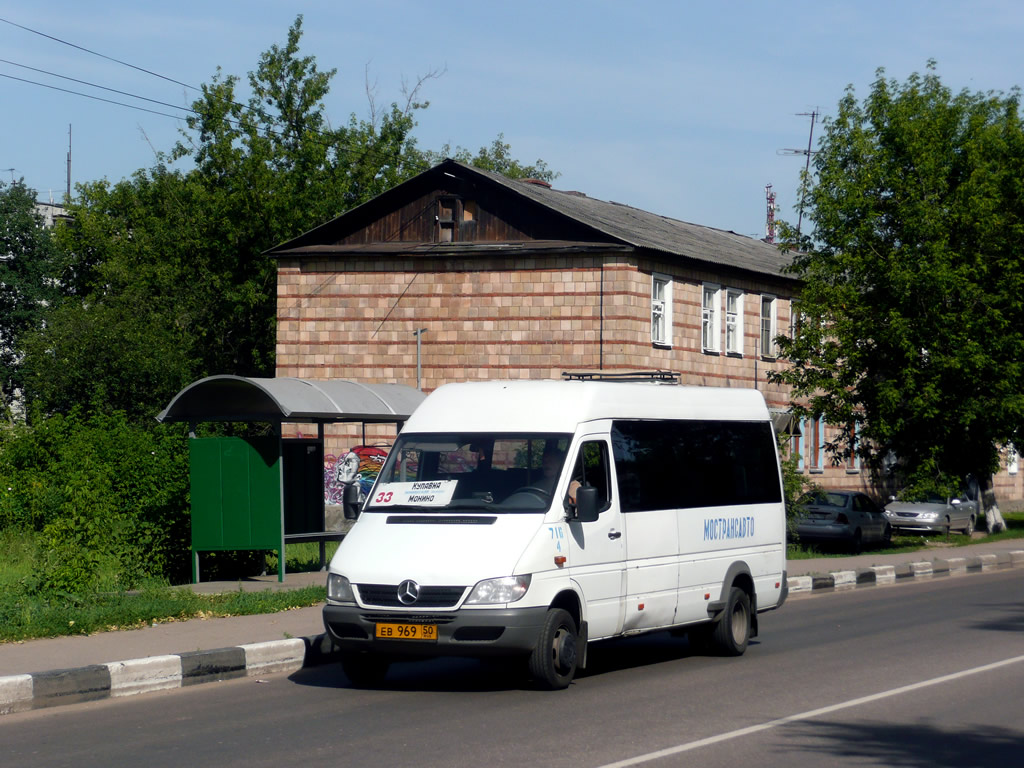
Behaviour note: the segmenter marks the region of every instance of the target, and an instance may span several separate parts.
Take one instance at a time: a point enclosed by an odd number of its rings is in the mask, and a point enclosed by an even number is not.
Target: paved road
[[[740,660],[692,656],[685,641],[664,634],[615,642],[594,651],[591,668],[566,692],[542,693],[520,687],[517,680],[468,660],[442,660],[397,665],[386,686],[374,691],[353,690],[335,666],[112,700],[0,717],[4,763],[20,766],[180,765],[263,766],[310,764],[405,766],[605,766],[621,761],[650,766],[818,766],[822,765],[1003,766],[1020,764],[1024,743],[1019,704],[1024,688],[1024,576],[1015,570],[803,596],[762,617],[762,635]]]

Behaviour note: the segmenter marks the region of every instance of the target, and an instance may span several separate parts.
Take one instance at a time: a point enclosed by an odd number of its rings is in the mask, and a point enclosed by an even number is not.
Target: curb
[[[292,638],[203,651],[196,651],[30,674],[0,676],[0,715],[171,689],[223,680],[294,671],[333,662],[337,659],[328,636],[321,634],[300,638]],[[854,589],[916,579],[958,575],[1024,566],[1024,549],[1004,553],[914,562],[831,572],[827,574],[789,577],[786,584],[790,595]]]
[[[0,677],[0,715],[90,701],[121,697],[230,679],[293,671],[330,662],[333,658],[329,639],[322,635],[271,641],[218,649],[152,657],[46,672]]]
[[[889,584],[907,580],[961,575],[992,570],[1024,567],[1024,549],[1010,552],[905,563],[897,565],[873,566],[866,568],[787,578],[789,595],[813,592],[835,591],[882,584]]]

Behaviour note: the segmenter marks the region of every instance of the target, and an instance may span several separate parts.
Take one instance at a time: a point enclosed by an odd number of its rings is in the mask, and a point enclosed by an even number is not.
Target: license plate
[[[425,624],[377,623],[375,630],[375,636],[380,639],[405,640],[437,641],[437,625]]]

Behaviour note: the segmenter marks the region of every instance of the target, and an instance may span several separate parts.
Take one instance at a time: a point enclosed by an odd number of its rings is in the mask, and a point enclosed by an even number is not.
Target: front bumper
[[[947,530],[947,525],[945,519],[930,520],[926,521],[915,518],[901,517],[897,516],[893,517],[885,516],[892,530],[924,532],[930,532],[945,533]]]
[[[369,651],[398,655],[423,656],[501,656],[529,654],[535,646],[547,613],[547,607],[461,610],[438,612],[399,612],[382,609],[376,610],[349,604],[340,605],[327,603],[323,610],[324,627],[337,649],[347,651]],[[437,641],[383,639],[374,637],[376,624],[381,623],[432,624],[437,627]]]

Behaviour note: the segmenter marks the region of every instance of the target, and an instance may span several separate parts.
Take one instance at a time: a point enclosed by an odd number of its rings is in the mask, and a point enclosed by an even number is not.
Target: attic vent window
[[[458,197],[450,196],[438,197],[437,204],[436,227],[436,242],[451,242],[472,240],[475,229],[477,214],[477,204],[473,201],[464,201]]]
[[[438,199],[437,230],[437,242],[454,242],[457,238],[457,232],[459,200],[453,197],[442,197]]]

